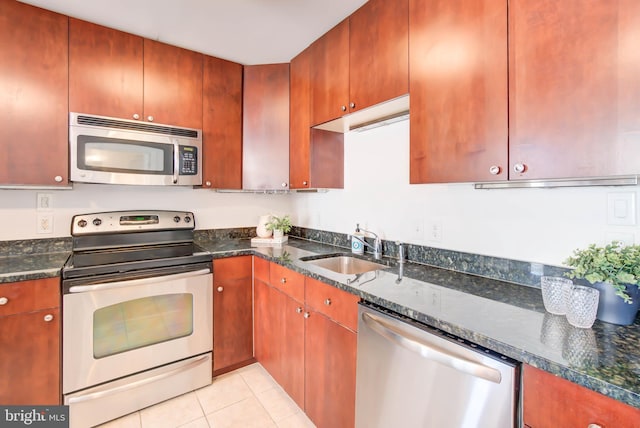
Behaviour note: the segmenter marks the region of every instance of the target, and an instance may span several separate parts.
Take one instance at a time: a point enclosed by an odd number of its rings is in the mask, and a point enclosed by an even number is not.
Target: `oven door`
[[[65,394],[190,357],[212,351],[212,274],[208,268],[196,271],[147,278],[87,285],[73,285],[63,297],[63,390]]]

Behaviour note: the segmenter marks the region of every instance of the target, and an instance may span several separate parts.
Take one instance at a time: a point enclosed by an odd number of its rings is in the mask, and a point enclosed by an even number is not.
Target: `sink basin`
[[[388,266],[350,256],[339,255],[320,258],[303,260],[304,262],[341,274],[360,274],[386,268]]]

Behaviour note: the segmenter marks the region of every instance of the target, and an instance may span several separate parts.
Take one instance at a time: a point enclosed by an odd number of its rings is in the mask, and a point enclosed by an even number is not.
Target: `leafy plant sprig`
[[[564,275],[570,278],[583,278],[592,284],[598,282],[608,282],[616,289],[616,295],[620,296],[626,303],[632,303],[632,299],[626,291],[626,284],[638,286],[640,279],[640,245],[634,245],[624,246],[620,241],[614,241],[604,246],[589,245],[586,249],[576,249],[573,254],[563,262],[574,269]]]
[[[273,216],[270,221],[266,225],[266,229],[271,231],[276,230],[282,230],[285,234],[289,232],[292,228],[292,224],[289,216],[286,215],[281,217]]]

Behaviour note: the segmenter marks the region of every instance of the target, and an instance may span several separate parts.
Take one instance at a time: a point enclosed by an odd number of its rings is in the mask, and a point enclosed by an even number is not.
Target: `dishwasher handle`
[[[424,358],[444,365],[466,374],[500,384],[502,379],[500,371],[496,369],[468,359],[463,356],[432,343],[429,343],[427,339],[403,331],[387,321],[380,317],[370,313],[362,313],[362,319],[366,325],[374,331],[388,340],[402,347],[418,354]]]

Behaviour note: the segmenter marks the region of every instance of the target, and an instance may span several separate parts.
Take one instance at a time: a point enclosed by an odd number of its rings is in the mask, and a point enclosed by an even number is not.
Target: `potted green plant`
[[[624,245],[620,242],[614,241],[601,247],[591,243],[586,249],[576,249],[573,254],[563,262],[574,269],[564,274],[570,278],[583,278],[600,291],[597,319],[615,324],[624,325],[632,324],[640,307],[640,291],[638,284],[640,280],[640,245]]]
[[[276,216],[272,216],[271,220],[266,224],[266,229],[273,231],[273,237],[277,239],[281,238],[291,230],[292,224],[289,216],[286,215],[281,217]]]

